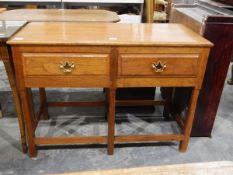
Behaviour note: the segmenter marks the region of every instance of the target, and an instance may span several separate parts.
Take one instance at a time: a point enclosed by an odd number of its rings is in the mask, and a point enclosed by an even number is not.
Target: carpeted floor
[[[40,147],[37,158],[32,159],[21,153],[20,146],[18,125],[10,92],[8,91],[7,82],[4,78],[3,72],[0,63],[0,98],[4,111],[5,117],[0,120],[0,174],[36,174],[59,173],[98,170],[141,167],[148,166],[176,164],[197,162],[224,161],[228,160],[233,161],[233,110],[232,106],[233,102],[233,87],[225,84],[225,86],[211,138],[191,138],[188,152],[184,153],[178,152],[178,142],[117,145],[114,156],[108,156],[106,153],[106,145],[89,145],[77,146],[73,145],[68,148],[62,147]],[[37,135],[64,135],[68,136],[75,135],[106,135],[105,108],[51,108],[49,111],[51,119],[48,121],[40,122],[39,127],[36,132]],[[142,133],[179,132],[176,124],[172,122],[168,123],[161,120],[161,116],[162,108],[157,108],[152,114],[150,110],[141,110],[137,108],[129,112],[121,110],[117,115],[117,134]],[[48,98],[51,100],[57,100],[61,99],[65,100],[98,99],[103,99],[104,95],[101,89],[89,90],[80,89],[78,90],[68,89],[59,90],[48,90]],[[35,106],[38,107],[37,91],[34,89],[35,102]]]

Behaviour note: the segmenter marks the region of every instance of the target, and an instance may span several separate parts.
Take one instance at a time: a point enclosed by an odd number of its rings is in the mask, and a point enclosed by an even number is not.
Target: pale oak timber
[[[116,143],[129,142],[139,142],[139,141],[143,142],[156,141],[179,141],[183,139],[184,137],[183,135],[169,134],[164,134],[162,135],[135,135],[121,136],[117,136],[115,137],[115,141]]]
[[[186,75],[191,76],[195,76],[197,72],[198,60],[198,54],[189,54],[191,55],[185,54],[150,54],[146,55],[146,54],[142,55],[136,54],[121,54],[119,60],[119,70],[118,72],[120,76],[151,76],[155,76],[154,70],[152,68],[152,63],[155,63],[159,61],[168,65],[167,70],[157,75],[159,76],[169,76],[180,75],[184,76]],[[178,62],[176,58],[180,58]],[[173,71],[176,70],[175,72]]]
[[[106,143],[107,138],[102,136],[97,136],[93,137],[89,136],[85,136],[81,137],[42,137],[35,138],[35,144],[40,145],[55,145],[66,144],[64,145],[73,144],[81,143],[84,144],[88,144],[93,143],[91,144],[99,143],[103,144]]]
[[[1,14],[0,15],[0,20],[9,20],[20,21],[37,22],[35,21],[42,22],[49,22],[53,21],[64,22],[101,22],[105,23],[110,22],[117,22],[121,20],[115,12],[113,12],[105,10],[96,10],[76,9],[18,9],[16,10],[12,10],[6,11]]]
[[[121,25],[116,23],[79,23],[65,22],[67,23],[55,22],[48,23],[40,22],[28,23],[27,27],[23,28],[16,36],[10,39],[8,43],[12,45],[16,44],[29,45],[34,45],[32,44],[41,45],[57,45],[96,46],[163,46],[170,47],[168,46],[181,47],[209,47],[209,42],[197,34],[182,25],[178,24],[125,24]],[[23,38],[22,40],[18,40],[13,38]]]
[[[190,135],[191,134],[193,119],[194,119],[194,115],[196,106],[199,93],[200,90],[198,89],[193,89],[192,95],[191,98],[189,107],[187,116],[184,127],[184,138],[185,139],[181,140],[180,144],[180,148],[179,148],[181,152],[183,152],[187,151],[188,144]]]
[[[175,140],[180,141],[180,151],[184,151],[187,149],[198,93],[201,86],[207,60],[211,43],[183,26],[178,24],[99,24],[95,23],[91,24],[83,23],[40,23],[30,23],[7,42],[12,46],[13,55],[13,59],[17,74],[17,81],[20,91],[24,92],[25,89],[35,87],[102,87],[107,88],[107,98],[106,103],[108,110],[108,133],[107,138],[104,142],[108,147],[108,154],[114,154],[114,144],[117,142],[152,141],[158,141]],[[135,104],[135,101],[116,101],[115,97],[117,88],[135,87],[154,87],[157,86],[165,87],[163,86],[192,87],[194,90],[193,96],[190,102],[189,110],[183,133],[177,134],[117,136],[115,133],[115,107],[118,105],[124,105]],[[81,138],[60,138],[55,138],[50,140],[46,138],[34,138],[32,133],[30,133],[30,155],[35,157],[35,140],[38,145],[42,143],[48,144],[67,143],[79,144]],[[68,73],[59,68],[59,61],[75,62],[77,69],[73,67]],[[152,69],[152,65],[157,61],[165,61],[167,65],[166,69],[160,72],[156,72]],[[103,102],[69,102],[67,105],[105,105]],[[31,104],[24,102],[27,121],[25,125],[32,125],[29,114],[34,112],[27,113]],[[147,105],[153,103],[159,103],[154,101],[137,101],[138,105]],[[62,102],[58,103],[52,103],[52,105],[62,106],[67,104]],[[143,64],[139,71],[135,68],[135,64]],[[95,136],[91,136],[89,142],[95,141]],[[86,63],[94,63],[98,67],[92,66]],[[83,57],[87,58],[85,62],[80,61]],[[33,132],[28,126],[28,132]],[[18,41],[17,38],[24,38]],[[78,68],[80,63],[80,73]],[[54,60],[49,57],[55,57]],[[35,60],[37,64],[32,63]],[[31,99],[25,99],[29,102]]]
[[[66,74],[68,74],[73,76],[76,75],[104,75],[108,76],[109,72],[109,58],[108,54],[75,54],[61,53],[57,54],[45,53],[41,54],[41,53],[27,53],[23,55],[24,61],[24,66],[25,74],[26,76],[47,75],[63,75],[64,73],[59,68],[60,64],[64,63],[65,62],[70,62],[74,63],[75,66],[72,72]]]

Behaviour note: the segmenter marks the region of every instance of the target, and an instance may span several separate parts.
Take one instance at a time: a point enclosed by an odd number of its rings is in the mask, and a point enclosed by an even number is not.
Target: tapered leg
[[[186,120],[185,123],[184,129],[183,131],[184,137],[182,141],[180,142],[180,146],[179,150],[182,152],[185,152],[187,149],[189,141],[189,138],[191,133],[192,127],[195,111],[196,106],[199,93],[199,90],[195,89],[194,89],[192,93],[192,94],[189,107]]]
[[[226,82],[230,85],[233,85],[233,65],[231,65],[231,78]]]
[[[23,154],[27,152],[27,146],[25,132],[25,126],[24,122],[23,117],[21,106],[21,105],[18,92],[16,87],[16,83],[14,74],[13,67],[9,60],[5,61],[5,60],[3,61],[8,78],[9,82],[12,92],[14,102],[16,110],[18,120],[19,124],[20,133],[21,137],[21,142]]]
[[[111,155],[114,153],[114,145],[115,129],[115,107],[116,101],[115,103],[116,90],[114,89],[109,89],[108,98],[109,103],[108,112],[108,154]]]
[[[2,112],[1,103],[0,105],[0,118],[2,118],[3,117]]]
[[[33,113],[34,115],[33,109],[31,105],[31,100],[30,89],[20,90],[20,96],[22,104],[22,111],[24,115],[26,129],[27,133],[26,131],[28,146],[28,148],[30,157],[36,157],[37,155],[37,151],[36,146],[34,141],[35,135],[34,130],[35,132],[34,125],[34,118]]]
[[[42,117],[43,115],[42,119],[44,120],[48,120],[49,119],[48,110],[47,101],[45,88],[39,88],[40,102],[40,104],[42,107],[43,112],[42,110]]]

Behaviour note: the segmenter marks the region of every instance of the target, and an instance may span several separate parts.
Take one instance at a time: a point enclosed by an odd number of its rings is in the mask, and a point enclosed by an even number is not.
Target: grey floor
[[[11,97],[10,92],[6,91],[8,89],[7,84],[2,73],[0,71],[0,84],[3,90],[0,94],[0,99],[3,106],[5,117],[0,120],[0,174],[22,174],[26,175],[33,174],[62,173],[106,169],[111,169],[162,165],[201,162],[233,160],[233,86],[225,85],[211,138],[191,138],[188,151],[189,152],[183,153],[178,152],[178,142],[147,144],[140,144],[118,145],[113,156],[106,155],[106,145],[78,146],[71,146],[70,148],[58,147],[41,147],[36,158],[29,158],[28,155],[22,154],[20,145],[18,124],[15,117],[14,108]],[[49,110],[51,118],[49,121],[41,121],[35,135],[51,136],[66,135],[66,136],[83,135],[106,135],[106,123],[104,118],[105,108],[58,108],[53,108]],[[117,134],[134,134],[174,132],[180,132],[175,123],[171,122],[167,123],[160,120],[162,108],[157,108],[153,114],[148,110],[143,110],[135,109],[130,112],[121,111],[117,116]],[[48,95],[50,99],[78,100],[96,98],[100,99],[104,98],[102,92],[97,90],[93,91],[78,92],[73,90],[53,91],[49,90]],[[38,96],[36,90],[33,95]],[[37,107],[37,97],[35,103]]]

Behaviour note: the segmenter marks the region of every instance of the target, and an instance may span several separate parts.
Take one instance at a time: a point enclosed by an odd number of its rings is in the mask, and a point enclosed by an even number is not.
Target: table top
[[[199,35],[184,26],[180,24],[134,24],[112,23],[93,23],[55,22],[46,23],[44,22],[33,22],[28,24],[24,28],[8,41],[9,44],[28,44],[59,45],[59,44],[64,45],[140,45],[177,46],[204,46],[208,47],[213,45],[211,43]]]
[[[144,0],[62,0],[62,2],[70,2],[75,3],[73,2],[80,3],[144,3]]]
[[[30,3],[35,2],[33,3],[44,2],[47,3],[45,2],[56,3],[61,3],[61,0],[0,0],[0,2],[13,3],[26,3],[24,2],[28,3],[26,2]]]
[[[0,21],[0,41],[4,41],[11,37],[14,34],[22,27],[27,23],[24,21]]]
[[[18,21],[16,20],[23,21],[29,21],[27,22],[35,21],[39,22],[40,21],[47,22],[47,21],[70,22],[117,22],[120,20],[117,14],[114,12],[109,11],[105,10],[97,10],[77,9],[20,9],[16,10],[11,10],[0,13],[0,20],[13,20]]]
[[[112,3],[110,4],[115,3],[117,4],[122,3],[144,3],[144,0],[0,0],[0,2],[60,2],[67,3],[65,2],[72,3],[99,3],[97,4],[105,3],[109,3],[107,4]]]

